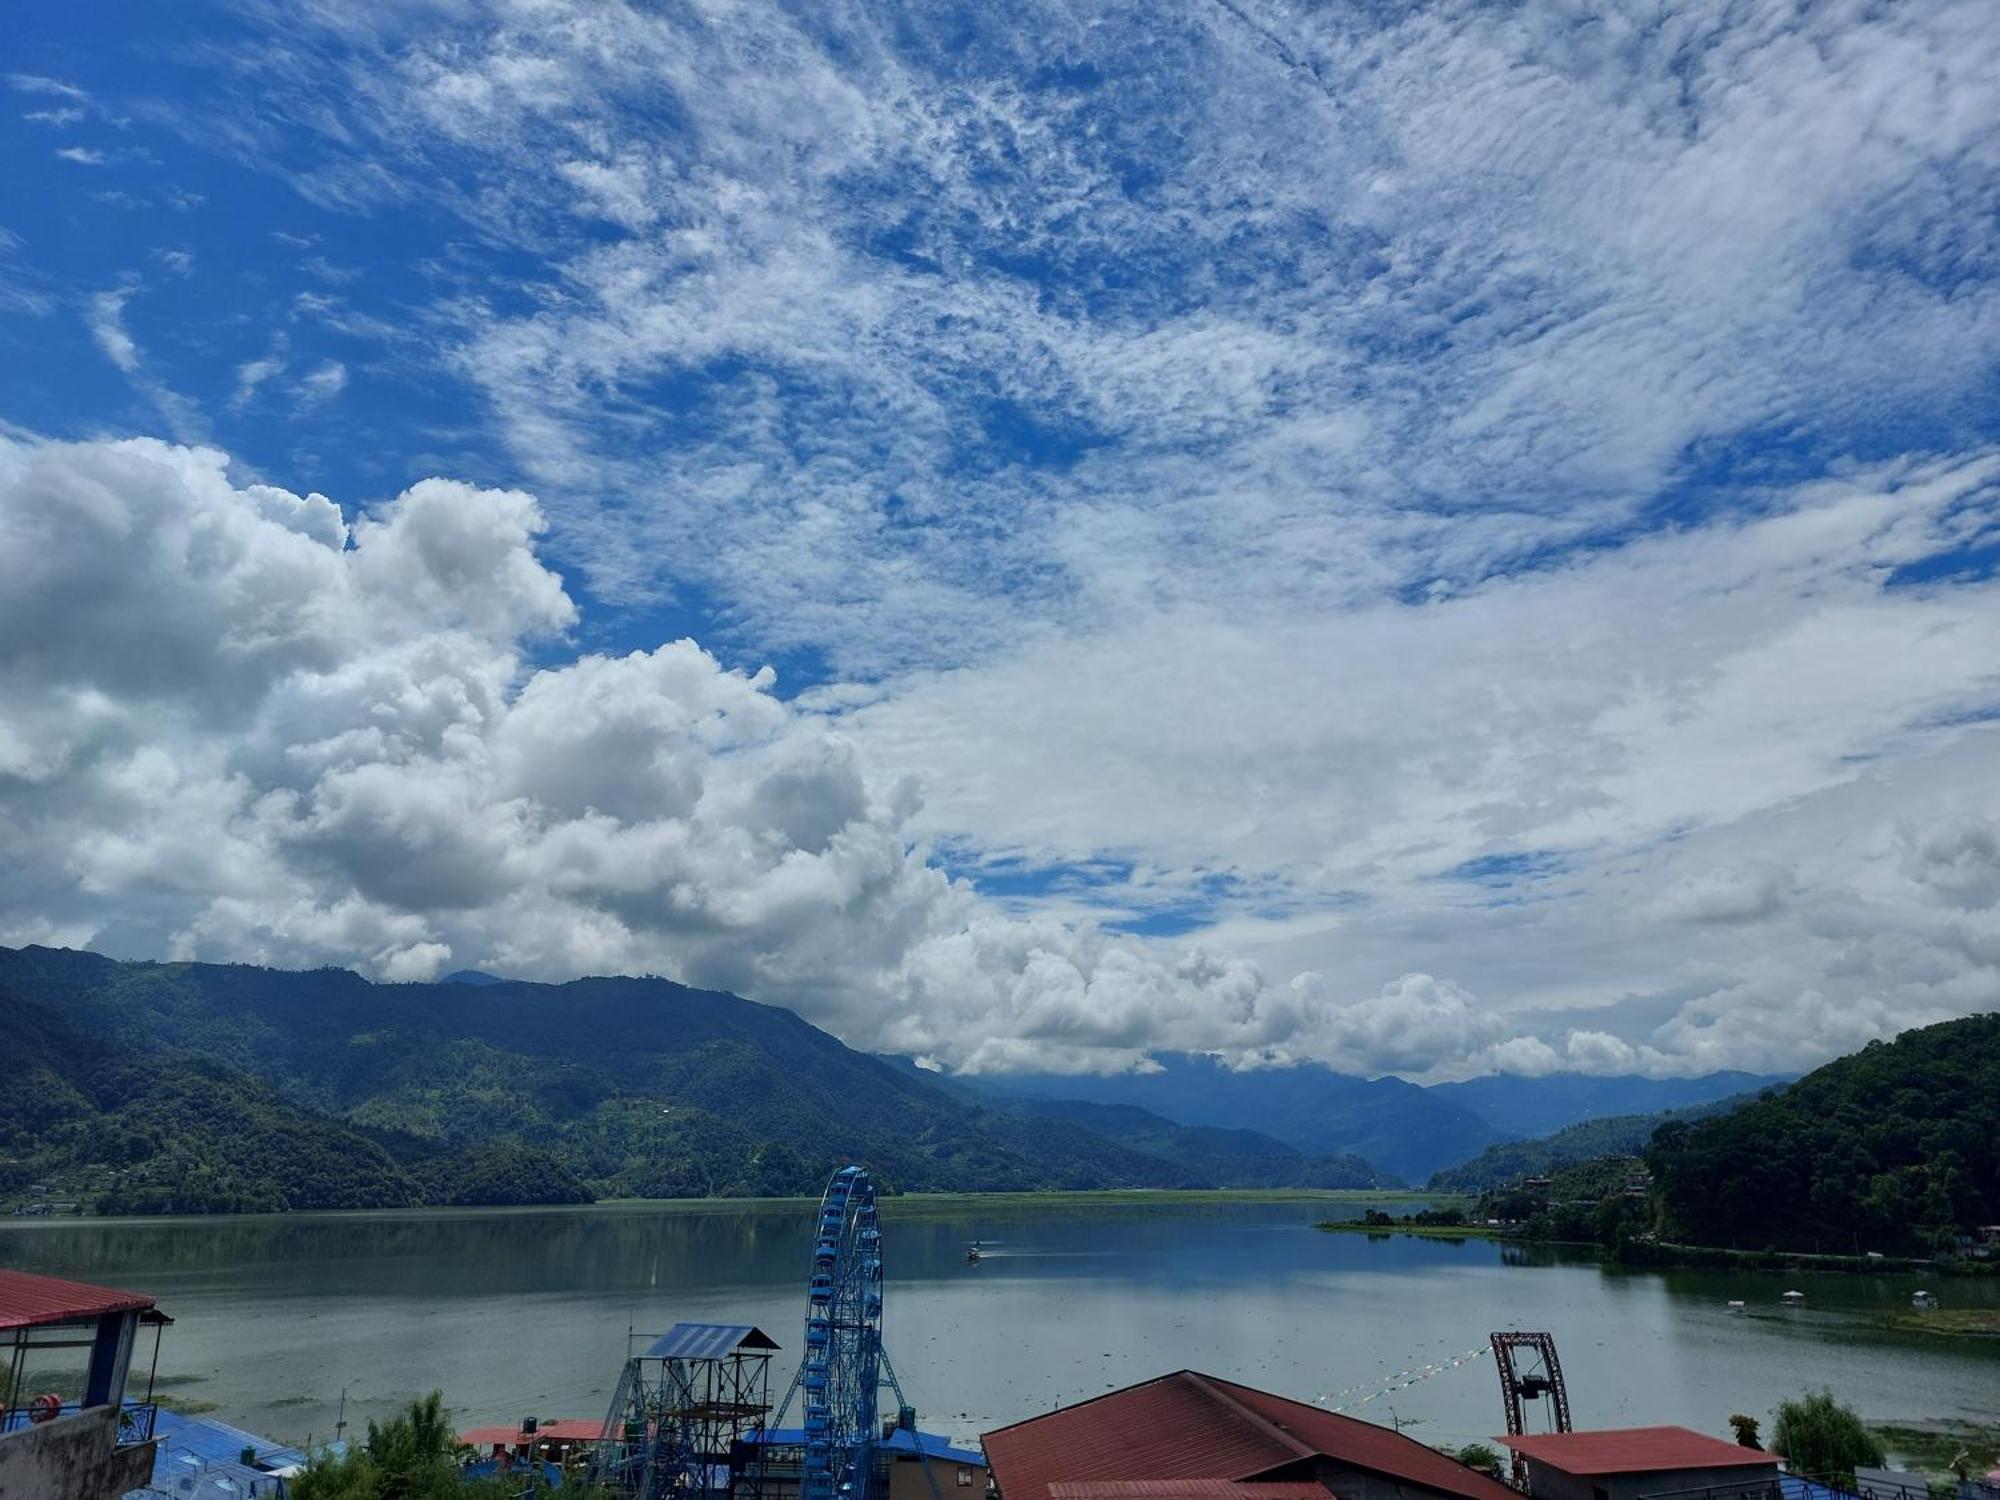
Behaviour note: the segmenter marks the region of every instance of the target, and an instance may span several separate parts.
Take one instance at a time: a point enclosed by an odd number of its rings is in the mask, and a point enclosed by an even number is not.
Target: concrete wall
[[[0,1435],[0,1500],[112,1500],[149,1482],[154,1462],[154,1443],[148,1442],[121,1449],[116,1446],[118,1411],[112,1406],[98,1406],[76,1414]]]
[[[985,1500],[987,1472],[983,1466],[969,1466],[972,1483],[962,1488],[957,1482],[960,1466],[954,1462],[935,1458],[920,1461],[911,1456],[893,1458],[889,1465],[887,1500],[933,1500],[933,1491],[924,1474],[927,1467],[936,1486],[936,1494],[946,1500]]]

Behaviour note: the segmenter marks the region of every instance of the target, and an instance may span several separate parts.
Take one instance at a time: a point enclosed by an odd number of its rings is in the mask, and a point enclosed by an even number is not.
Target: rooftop
[[[17,1271],[0,1270],[0,1331],[63,1323],[91,1321],[108,1314],[154,1310],[157,1302],[151,1296]]]
[[[1328,1500],[1328,1490],[1311,1480],[1275,1481],[1239,1481],[1208,1479],[1139,1480],[1060,1482],[1049,1485],[1050,1500]]]
[[[1221,1481],[1298,1480],[1301,1474],[1276,1472],[1319,1457],[1431,1491],[1476,1500],[1520,1500],[1514,1490],[1408,1437],[1363,1421],[1193,1371],[1180,1371],[984,1435],[983,1443],[1005,1500],[1061,1500],[1054,1486],[1105,1481]],[[1224,1492],[1244,1500],[1267,1492],[1234,1489]]]
[[[584,1419],[553,1419],[539,1422],[535,1432],[528,1433],[513,1425],[496,1425],[470,1429],[458,1435],[460,1442],[471,1447],[484,1449],[495,1446],[511,1446],[541,1441],[574,1442],[578,1441],[597,1442],[605,1436],[608,1424],[601,1418]]]
[[[1778,1455],[1745,1447],[1680,1426],[1644,1427],[1501,1437],[1495,1440],[1528,1458],[1579,1476],[1771,1465],[1781,1461]]]
[[[771,1351],[780,1347],[771,1337],[752,1325],[729,1325],[683,1322],[675,1325],[657,1339],[646,1351],[647,1358],[723,1359],[743,1349]]]

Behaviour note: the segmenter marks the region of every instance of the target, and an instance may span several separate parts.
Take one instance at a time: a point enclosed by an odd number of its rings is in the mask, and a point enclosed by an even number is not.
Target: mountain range
[[[1392,1078],[1366,1081],[1313,1065],[1235,1073],[1203,1055],[1166,1055],[1155,1073],[1115,1078],[948,1078],[852,1050],[787,1010],[653,978],[594,978],[547,986],[466,971],[434,984],[374,984],[349,971],[116,961],[84,951],[0,947],[0,1029],[27,1038],[0,1114],[0,1203],[50,1180],[101,1207],[144,1210],[580,1200],[590,1196],[704,1196],[815,1193],[834,1164],[863,1160],[895,1191],[1169,1187],[1368,1187],[1421,1179],[1514,1134],[1465,1101],[1468,1084],[1426,1089]],[[1618,1094],[1615,1080],[1504,1080],[1485,1092],[1520,1118],[1571,1113]]]

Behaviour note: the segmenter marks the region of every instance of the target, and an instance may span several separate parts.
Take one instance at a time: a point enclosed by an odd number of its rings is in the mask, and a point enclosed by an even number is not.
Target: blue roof
[[[774,1350],[780,1347],[767,1335],[752,1325],[726,1325],[683,1322],[675,1325],[652,1344],[645,1353],[648,1358],[721,1359],[742,1349]]]
[[[981,1452],[953,1447],[947,1437],[939,1434],[916,1432],[898,1428],[881,1444],[892,1451],[915,1454],[920,1444],[923,1453],[927,1456],[965,1465],[984,1466],[985,1458]]]
[[[306,1462],[305,1452],[205,1416],[182,1415],[161,1407],[156,1413],[154,1431],[158,1440],[153,1477],[155,1485],[206,1464],[238,1463],[245,1448],[253,1450],[260,1465],[276,1469]]]
[[[954,1447],[947,1436],[933,1433],[915,1433],[899,1428],[878,1443],[879,1447],[895,1453],[915,1455],[921,1444],[921,1451],[930,1458],[962,1465],[985,1467],[985,1455],[978,1451]],[[802,1446],[806,1440],[803,1427],[765,1430],[756,1440],[777,1447]]]

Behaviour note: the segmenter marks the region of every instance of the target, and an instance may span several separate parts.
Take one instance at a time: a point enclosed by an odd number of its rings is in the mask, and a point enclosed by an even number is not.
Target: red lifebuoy
[[[30,1423],[41,1424],[52,1420],[60,1415],[62,1403],[60,1397],[53,1393],[44,1393],[33,1398],[29,1404],[28,1411]]]

